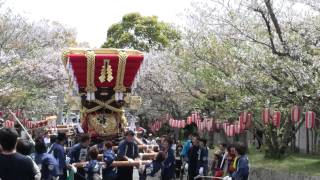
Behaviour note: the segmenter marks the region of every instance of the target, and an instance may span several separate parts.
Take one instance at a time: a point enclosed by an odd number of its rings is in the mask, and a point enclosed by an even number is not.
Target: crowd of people
[[[92,143],[92,137],[86,134],[81,134],[71,145],[65,133],[58,133],[58,135],[51,139],[45,134],[35,138],[33,143],[29,140],[19,138],[19,135],[15,129],[3,128],[0,131],[0,179],[3,180],[58,180],[72,179],[77,180],[117,180],[133,180],[133,175],[134,167],[130,166],[120,167],[112,167],[113,161],[140,161],[139,149],[134,139],[135,133],[129,130],[125,134],[124,138],[119,142],[117,152],[112,151],[115,144],[111,141],[101,141]],[[157,140],[153,138],[144,139],[145,144],[157,144],[159,148],[153,150],[157,153],[154,159],[149,163],[144,165],[140,164],[136,167],[138,170],[140,180],[154,179],[168,180],[178,178],[182,176],[186,177],[191,180],[197,177],[203,177],[207,176],[218,177],[228,176],[236,180],[244,180],[248,179],[249,169],[249,163],[246,154],[246,149],[244,145],[240,143],[235,145],[228,145],[221,143],[218,150],[210,151],[206,144],[206,139],[200,137],[196,134],[190,135],[187,140],[182,144],[174,142],[169,136],[163,136]],[[86,162],[82,167],[75,167],[73,163]],[[103,154],[102,162],[98,160],[99,154]],[[211,156],[210,152],[214,152]]]

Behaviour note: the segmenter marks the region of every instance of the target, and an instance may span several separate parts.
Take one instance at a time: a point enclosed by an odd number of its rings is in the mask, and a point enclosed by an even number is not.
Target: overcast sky
[[[105,40],[108,27],[113,23],[119,22],[124,14],[132,12],[139,12],[143,15],[154,15],[158,16],[160,20],[173,23],[182,24],[183,22],[180,16],[184,13],[185,9],[189,7],[192,0],[88,0],[90,1],[82,0],[7,0],[4,3],[16,12],[22,14],[32,20],[47,19],[60,22],[76,29],[78,33],[78,41],[85,41],[90,43],[91,47],[100,47]]]

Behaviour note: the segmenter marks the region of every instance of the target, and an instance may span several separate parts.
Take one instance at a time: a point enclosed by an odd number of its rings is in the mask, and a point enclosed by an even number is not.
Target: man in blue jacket
[[[125,139],[120,142],[118,148],[118,156],[119,160],[130,161],[134,161],[134,159],[138,158],[139,154],[138,153],[138,147],[136,143],[134,141],[134,135],[135,135],[133,131],[130,130],[125,133]],[[132,180],[133,178],[133,167],[118,167],[117,178],[117,179],[122,180]]]
[[[248,180],[249,174],[249,161],[247,156],[246,155],[246,146],[242,143],[238,143],[240,144],[237,144],[235,148],[236,148],[236,154],[239,159],[237,165],[236,170],[232,175],[232,179],[235,180]]]
[[[171,138],[168,137],[164,139],[163,144],[163,151],[166,155],[166,157],[163,163],[163,168],[161,174],[161,179],[164,180],[170,180],[175,178],[175,157],[174,152],[172,148],[172,142]]]
[[[58,166],[58,170],[59,180],[65,180],[66,178],[66,161],[64,145],[67,139],[66,134],[64,133],[58,133],[58,135],[56,139],[56,142],[52,144],[50,148],[49,149],[48,153],[53,155],[56,160],[57,160]]]
[[[189,179],[193,179],[198,175],[203,175],[204,170],[205,158],[204,159],[205,152],[204,154],[204,149],[200,147],[199,137],[200,136],[197,135],[193,136],[192,145],[192,146],[189,151],[188,156],[188,165],[189,163],[188,169],[188,173]]]
[[[204,138],[201,138],[200,141],[201,155],[201,159],[199,159],[197,160],[202,162],[198,164],[200,164],[203,166],[199,167],[199,174],[202,175],[207,175],[208,171],[208,160],[209,150],[206,144],[207,142],[208,141]]]
[[[57,161],[51,154],[46,153],[46,144],[42,138],[37,138],[35,144],[35,159],[34,157],[35,162],[38,166],[41,172],[41,179],[44,180],[50,180],[57,179],[59,174],[58,175],[59,167]]]
[[[70,158],[70,164],[74,163],[83,162],[87,161],[89,159],[88,156],[88,149],[90,142],[90,136],[87,134],[83,134],[80,138],[80,143],[74,145],[69,151],[67,156]],[[76,172],[74,180],[84,180],[85,178],[85,173],[83,169],[78,169],[77,174]]]

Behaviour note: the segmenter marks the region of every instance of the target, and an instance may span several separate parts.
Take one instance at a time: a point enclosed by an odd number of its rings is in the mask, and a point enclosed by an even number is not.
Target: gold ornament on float
[[[107,80],[109,82],[111,82],[113,80],[112,69],[110,63],[109,65],[110,60],[106,59],[105,58],[101,71],[101,75],[100,73],[99,79],[101,83],[105,82]]]
[[[89,118],[89,123],[90,127],[94,129],[98,134],[103,135],[112,135],[118,133],[119,128],[118,130],[117,122],[115,116],[115,114],[90,114],[88,118]]]

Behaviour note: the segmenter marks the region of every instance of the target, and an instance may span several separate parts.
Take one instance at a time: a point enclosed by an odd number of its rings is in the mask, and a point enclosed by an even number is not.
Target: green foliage
[[[131,13],[123,16],[122,21],[114,24],[108,29],[107,34],[107,38],[106,42],[101,47],[108,48],[131,48],[147,52],[151,49],[160,50],[166,47],[169,47],[172,43],[177,42],[180,38],[180,33],[170,25],[164,22],[158,21],[158,18],[155,16],[142,16],[138,13]]]
[[[259,152],[256,152],[256,150],[252,150],[251,153],[248,154],[250,163],[253,167],[257,168],[261,168],[270,169],[277,171],[283,171],[292,173],[297,174],[299,174],[311,176],[318,176],[320,175],[319,170],[320,162],[318,156],[314,156],[308,155],[309,156],[298,154],[291,154],[278,160],[276,159],[266,159],[263,153]]]

